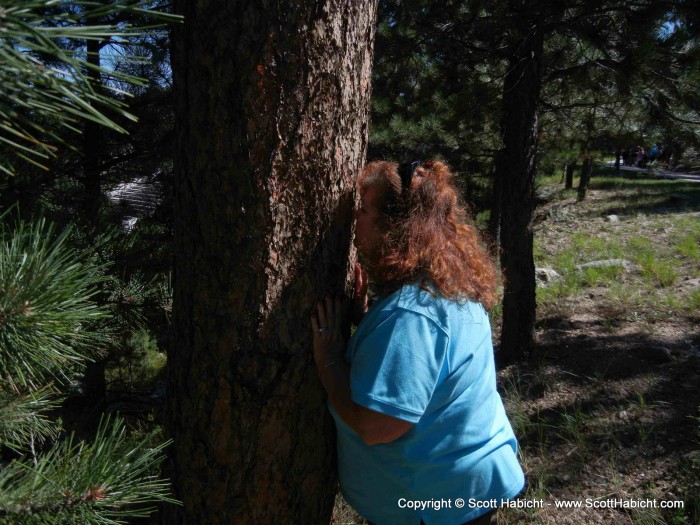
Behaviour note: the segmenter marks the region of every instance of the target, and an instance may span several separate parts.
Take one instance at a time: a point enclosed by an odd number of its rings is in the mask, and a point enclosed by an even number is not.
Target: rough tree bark
[[[312,360],[309,318],[314,302],[328,290],[340,293],[348,283],[351,266],[351,212],[354,201],[354,178],[364,162],[367,142],[372,53],[376,12],[375,0],[327,0],[322,2],[178,0],[175,11],[185,16],[185,23],[174,34],[174,77],[178,123],[175,218],[174,334],[169,360],[169,426],[174,442],[171,462],[177,497],[185,503],[181,514],[167,516],[168,523],[215,525],[266,523],[328,523],[336,491],[334,430]]]
[[[577,191],[577,199],[579,202],[585,199],[592,171],[593,161],[593,157],[589,154],[585,154],[582,164],[581,170],[581,174],[579,184]]]
[[[500,179],[502,190],[501,223],[501,264],[505,279],[503,306],[503,320],[500,347],[496,356],[499,366],[504,366],[520,358],[534,343],[535,307],[535,270],[533,252],[532,216],[534,208],[534,182],[538,133],[538,104],[542,79],[542,66],[543,38],[535,23],[530,23],[524,16],[513,30],[512,38],[517,42],[510,57],[503,88],[502,115],[503,150],[496,158],[496,177]]]

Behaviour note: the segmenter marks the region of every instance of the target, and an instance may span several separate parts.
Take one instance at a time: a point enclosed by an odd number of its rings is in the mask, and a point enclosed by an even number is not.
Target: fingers
[[[311,315],[311,322],[313,334],[315,337],[318,333],[319,325],[318,320],[316,314]]]

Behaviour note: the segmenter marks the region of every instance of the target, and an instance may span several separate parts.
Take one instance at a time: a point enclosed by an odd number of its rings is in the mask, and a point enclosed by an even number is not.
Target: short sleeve
[[[431,319],[417,312],[398,308],[360,341],[352,356],[350,375],[351,398],[356,403],[372,410],[413,423],[418,422],[425,411],[436,387],[448,347],[448,338],[444,331]]]

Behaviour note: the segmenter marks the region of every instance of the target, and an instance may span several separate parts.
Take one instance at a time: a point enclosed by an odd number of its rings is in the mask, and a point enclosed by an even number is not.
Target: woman
[[[354,315],[359,325],[347,344],[342,334],[342,300],[326,296],[311,319],[315,361],[337,428],[340,485],[345,499],[368,520],[379,525],[456,525],[466,523],[486,524],[502,501],[513,498],[523,489],[524,477],[516,458],[516,441],[497,392],[490,327],[485,309],[496,304],[496,272],[473,227],[464,224],[466,210],[461,206],[447,166],[439,162],[404,164],[373,162],[366,166],[359,179],[361,204],[356,213],[355,244],[366,262],[367,272],[356,266]],[[371,308],[367,309],[366,293],[368,275],[380,295]]]

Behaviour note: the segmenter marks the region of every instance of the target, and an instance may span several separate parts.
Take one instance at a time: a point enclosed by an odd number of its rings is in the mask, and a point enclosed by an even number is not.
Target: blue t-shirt
[[[337,442],[341,491],[348,502],[367,519],[379,525],[418,525],[422,519],[426,525],[457,525],[486,513],[506,499],[514,498],[524,487],[524,476],[516,457],[517,443],[497,391],[490,327],[484,307],[474,302],[459,303],[433,296],[416,285],[407,285],[374,305],[367,313],[349,342],[345,357],[350,364],[351,399],[362,406],[413,423],[409,431],[393,442],[368,446],[343,421],[329,403],[337,428]]]

